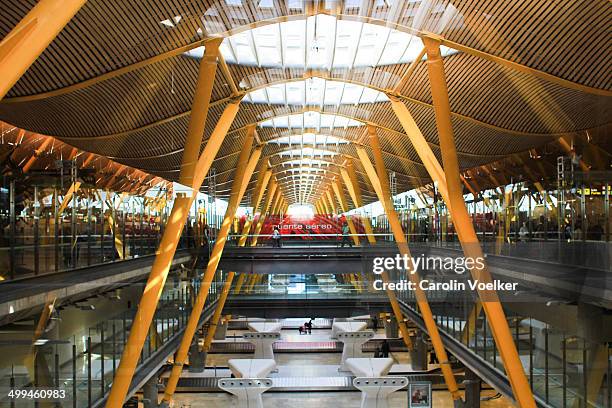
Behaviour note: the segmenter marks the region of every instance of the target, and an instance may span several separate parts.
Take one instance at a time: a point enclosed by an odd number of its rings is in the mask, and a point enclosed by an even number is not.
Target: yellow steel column
[[[276,188],[271,204],[271,208],[268,214],[272,216],[277,214],[277,210],[282,197],[282,193],[279,184],[275,184]],[[250,293],[257,281],[261,277],[257,274],[252,274],[249,279],[245,293]],[[260,217],[260,219],[257,225],[255,233],[251,246],[256,246],[257,240],[265,219]]]
[[[54,39],[84,4],[86,0],[40,0],[30,11],[11,31],[0,43],[0,101]]]
[[[206,354],[209,350],[213,339],[219,322],[222,317],[221,316],[222,312],[230,290],[235,274],[232,270],[227,276],[217,303],[215,311],[210,321],[210,323],[204,342],[203,346],[203,350]]]
[[[123,352],[121,358],[106,405],[107,408],[121,407],[124,402],[152,320],[160,297],[164,287],[169,269],[175,254],[179,239],[193,201],[196,197],[187,197],[181,194],[177,196],[167,223],[146,285],[130,330],[129,337]],[[238,111],[240,103],[232,102],[227,106],[209,138],[196,167],[196,174],[194,178],[193,190],[198,191]]]
[[[248,275],[244,273],[240,273],[238,279],[236,282],[236,285],[235,285],[233,294],[239,294],[242,287],[247,276]]]
[[[168,380],[162,403],[168,406],[171,401],[174,393],[194,335],[197,329],[201,314],[205,304],[211,284],[217,269],[232,222],[245,190],[261,154],[261,147],[257,148],[251,155],[250,159],[246,160],[246,156],[250,153],[254,131],[248,133],[246,145],[241,153],[233,184],[230,193],[230,197],[224,218],[216,240],[205,272],[202,280],[202,284],[191,313],[189,317],[181,343],[176,353],[175,360],[171,374]],[[251,140],[250,145],[247,141]]]
[[[325,194],[323,193],[321,196],[320,202],[324,209],[325,215],[330,215],[331,213],[330,209],[327,203],[325,198]]]
[[[266,200],[264,204],[255,229],[253,235],[251,242],[251,246],[256,246],[258,241],[258,236],[261,231],[267,213],[272,203],[272,199],[274,198],[278,185],[278,184],[273,176],[270,181],[270,185],[267,193]]]
[[[446,186],[446,179],[444,172],[432,150],[428,143],[425,139],[413,118],[404,103],[397,99],[390,96],[390,102],[395,113],[416,151],[419,155],[424,166],[434,181],[438,182],[438,190],[449,208],[450,212],[450,203],[448,199],[448,192]]]
[[[68,205],[71,201],[73,195],[77,193],[80,187],[81,183],[77,181],[72,184],[68,190],[63,198],[59,207],[57,211],[58,214],[60,214],[66,209]]]
[[[392,203],[389,188],[387,175],[377,134],[373,127],[368,127],[369,138],[375,160],[376,170],[372,165],[364,148],[358,147],[357,152],[386,212],[393,234],[401,255],[406,256],[409,261],[408,276],[415,286],[415,297],[421,313],[442,371],[448,389],[455,401],[461,398],[456,381],[449,362],[447,354],[442,341],[429,304],[423,290],[419,287],[420,277],[412,262],[412,258],[400,223]],[[404,320],[393,291],[388,291],[389,295],[392,300],[392,306],[399,321]],[[385,282],[389,279],[384,272],[381,277]]]
[[[317,215],[322,215],[323,213],[320,203],[317,201],[315,204],[316,211]]]
[[[424,36],[423,41],[428,53],[427,63],[433,102],[448,192],[450,212],[466,257],[476,259],[485,259],[464,201],[459,174],[459,166],[451,120],[449,99],[439,41]],[[520,407],[536,407],[535,401],[510,331],[506,317],[496,291],[492,290],[479,290],[479,295],[494,337],[504,364],[506,373],[512,386],[514,396]],[[473,279],[483,283],[493,282],[491,276],[485,265],[482,269],[477,267],[471,270]]]
[[[253,214],[253,222],[258,211],[260,204],[267,187],[271,181],[272,170],[268,169],[263,173],[261,180],[258,180],[260,186],[256,186],[252,200]],[[241,237],[239,239],[238,246],[245,246],[251,226],[251,220],[247,220],[243,229]],[[239,294],[242,287],[247,276],[248,275],[242,272],[239,276],[234,289],[234,294]],[[259,212],[259,217],[261,217],[261,212]]]
[[[203,352],[208,352],[212,343],[227,297],[231,288],[231,285],[236,273],[232,271],[227,276],[221,295],[219,299],[206,336],[203,347]],[[271,174],[270,170],[264,170],[267,165],[263,162],[264,164],[260,170],[251,203],[254,213],[258,207],[266,185]],[[248,130],[247,140],[239,158],[239,162],[245,160],[249,150],[252,146],[254,137],[254,127],[250,127]],[[246,242],[246,237],[250,228],[250,220],[247,219],[241,235],[238,241],[238,246],[243,247]],[[240,274],[236,284],[239,291],[238,284],[242,285],[245,274]],[[246,183],[241,190],[241,196],[244,195],[243,189],[246,189]]]
[[[352,159],[347,160],[346,169],[341,169],[341,175],[347,187],[354,204],[355,208],[361,208],[363,205],[362,197],[360,188]],[[366,216],[361,217],[362,221],[369,244],[375,244],[376,242],[370,221]]]
[[[35,163],[40,156],[50,144],[54,141],[54,137],[46,137],[45,139],[37,149],[35,149],[32,155],[24,165],[22,168],[23,173],[27,173]],[[86,165],[84,162],[82,167],[85,167]]]
[[[270,216],[277,215],[278,213],[278,209],[280,202],[281,194],[281,189],[277,188],[269,214]]]
[[[248,237],[249,232],[253,221],[254,221],[255,216],[258,212],[260,204],[267,187],[272,174],[271,170],[268,169],[264,172],[260,183],[255,185],[255,191],[252,197],[251,205],[253,209],[253,219],[247,219],[244,224],[242,232],[238,245],[240,246],[244,246]]]
[[[333,212],[333,214],[338,214],[336,204],[328,188],[325,192],[325,196],[327,199],[331,209]]]
[[[182,160],[179,182],[186,186],[191,186],[193,183],[194,170],[198,159],[209,107],[210,100],[215,77],[219,52],[219,48],[222,38],[217,39],[206,42],[204,55],[200,61],[198,79],[195,90],[185,144]]]
[[[337,180],[332,181],[332,188],[337,198],[343,213],[348,212],[348,205],[345,194],[339,179],[335,179]],[[351,216],[346,215],[346,219],[355,245],[358,246],[359,244],[359,238],[357,234],[357,231],[352,221]]]

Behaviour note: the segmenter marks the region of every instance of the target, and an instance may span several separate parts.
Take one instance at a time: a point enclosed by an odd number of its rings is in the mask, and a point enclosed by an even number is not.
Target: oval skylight
[[[268,141],[269,144],[284,145],[333,145],[348,144],[350,141],[335,136],[324,134],[305,133],[303,134],[286,136],[282,136]]]
[[[296,165],[299,166],[326,166],[330,165],[330,162],[322,160],[317,159],[305,158],[299,158],[301,159],[297,159],[289,160],[283,163],[283,165],[288,166]]]
[[[410,34],[380,25],[340,19],[326,14],[320,14],[303,19],[265,25],[238,33],[224,39],[219,49],[227,63],[268,68],[287,68],[322,69],[370,67],[412,62],[424,47],[419,38]],[[186,52],[190,56],[201,57],[203,50],[199,48]],[[447,55],[457,51],[442,47],[442,56]]]
[[[381,102],[388,101],[388,97],[383,93],[379,91],[359,85],[313,77],[305,80],[272,85],[247,93],[243,100],[252,103],[295,105],[309,106],[340,105]]]
[[[328,156],[334,156],[338,154],[338,153],[332,151],[321,149],[315,149],[308,147],[293,149],[276,153],[281,156],[302,157],[310,157],[321,156],[319,157]]]
[[[298,128],[319,129],[323,128],[328,129],[354,127],[362,126],[363,123],[343,116],[328,114],[322,114],[318,112],[306,112],[304,113],[281,116],[264,121],[260,123],[260,127],[287,128]]]

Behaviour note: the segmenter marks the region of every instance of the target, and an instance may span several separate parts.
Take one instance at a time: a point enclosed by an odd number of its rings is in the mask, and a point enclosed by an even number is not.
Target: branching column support
[[[258,178],[258,184],[256,184],[254,195],[253,195],[251,204],[253,208],[253,220],[246,220],[240,237],[238,242],[238,246],[245,246],[251,227],[252,223],[255,219],[257,213],[261,218],[264,214],[259,209],[262,200],[267,188],[272,185],[272,173],[271,168],[261,172],[261,179]],[[248,275],[244,273],[240,273],[234,289],[234,294],[239,294],[244,282]],[[258,224],[256,224],[256,230]]]
[[[238,246],[244,246],[248,237],[252,223],[256,214],[259,212],[259,207],[267,186],[271,177],[272,173],[271,169],[268,169],[261,172],[261,178],[259,178],[255,186],[255,190],[251,201],[251,205],[253,209],[253,219],[246,219],[242,232],[238,242]]]
[[[322,194],[321,197],[320,202],[324,210],[325,215],[330,215],[331,213],[330,209],[327,203],[325,198],[325,194]]]
[[[316,209],[317,215],[322,215],[323,213],[320,203],[318,201],[315,203],[315,207]]]
[[[51,142],[53,142],[54,138],[50,137],[46,137],[39,147],[35,150],[33,154],[24,165],[22,168],[23,173],[27,173],[32,167],[43,152],[44,152]]]
[[[207,353],[211,346],[219,322],[222,317],[222,312],[230,290],[232,282],[235,276],[235,272],[228,272],[221,294],[217,303],[216,308],[203,344],[203,351]],[[266,186],[271,175],[271,171],[266,169],[265,163],[263,167],[260,171],[256,184],[254,193],[252,197],[251,204],[255,212],[258,208]],[[246,220],[244,228],[238,242],[238,246],[242,247],[245,245],[247,236],[250,228],[250,220]],[[239,159],[239,163],[243,161],[248,153],[250,146],[245,145]],[[235,287],[242,286],[244,280],[245,274],[240,274]],[[253,136],[247,139],[247,144],[253,145]],[[254,132],[254,128],[249,128],[249,132]],[[247,154],[243,154],[246,150]]]
[[[331,211],[332,209],[333,214],[338,214],[335,201],[332,196],[328,188],[325,192],[325,197],[328,201]]]
[[[387,215],[393,234],[401,255],[408,258],[408,274],[415,287],[416,300],[420,310],[443,374],[448,389],[452,396],[453,400],[459,400],[461,396],[442,341],[428,301],[424,292],[419,286],[420,278],[418,272],[413,264],[407,241],[391,200],[387,174],[384,164],[378,136],[375,128],[370,126],[368,130],[370,138],[370,144],[375,160],[376,170],[372,165],[366,152],[362,147],[357,147],[357,152]],[[403,317],[393,291],[389,290],[387,292],[391,300],[393,310],[400,324],[400,329],[404,335]],[[388,282],[389,278],[385,271],[381,276],[384,282]]]
[[[270,183],[267,194],[266,199],[257,223],[251,242],[251,246],[256,246],[258,241],[258,236],[262,228],[267,214],[270,208],[273,199],[279,186],[274,177],[272,177]]]
[[[343,187],[338,178],[332,182],[332,187],[340,205],[342,212],[344,213],[348,212],[348,204],[344,192]],[[346,220],[350,230],[355,245],[358,246],[359,244],[359,238],[357,234],[357,231],[352,220],[350,216],[346,215]]]
[[[2,99],[54,39],[85,3],[85,0],[42,0],[22,19],[0,43],[0,101]]]
[[[466,257],[475,259],[479,258],[484,259],[483,253],[464,201],[459,174],[459,166],[451,120],[449,99],[444,70],[444,65],[440,52],[440,42],[435,39],[424,37],[423,41],[428,55],[427,63],[433,102],[440,142],[440,148],[444,166],[449,199],[447,203],[461,243]],[[504,364],[505,370],[512,386],[514,396],[520,407],[527,408],[537,407],[510,331],[507,320],[498,296],[494,290],[479,290],[479,295],[494,337]],[[486,267],[472,269],[472,278],[482,283],[492,282],[491,276]]]
[[[217,61],[219,54],[219,48],[222,39],[220,38],[206,42],[204,54],[200,64],[197,84],[192,105],[193,105],[188,126],[179,179],[180,183],[186,186],[191,186],[193,183],[194,172],[200,151],[201,144],[208,113],[213,85],[217,67]]]
[[[341,175],[347,187],[355,208],[359,208],[363,207],[363,203],[361,191],[357,178],[352,159],[349,159],[345,168],[341,169]],[[375,244],[376,240],[372,228],[370,221],[366,216],[361,217],[362,221],[369,244]]]
[[[126,396],[159,300],[183,229],[196,193],[190,197],[178,195],[174,202],[172,210],[167,223],[147,282],[134,319],[130,333],[120,361],[106,405],[107,408],[113,408],[122,406]],[[215,127],[195,167],[192,186],[193,191],[198,191],[201,186],[224,139],[239,109],[239,102],[233,102],[227,105],[221,117]],[[200,78],[198,79],[211,81],[215,78]]]
[[[230,197],[224,218],[211,253],[207,267],[202,280],[202,284],[186,326],[184,334],[176,354],[172,371],[167,383],[162,404],[169,405],[176,389],[177,384],[188,355],[188,351],[196,331],[210,288],[218,267],[232,222],[250,179],[261,154],[261,146],[253,152],[247,161],[247,157],[250,153],[254,136],[254,128],[247,132],[247,139],[241,153],[230,193]]]

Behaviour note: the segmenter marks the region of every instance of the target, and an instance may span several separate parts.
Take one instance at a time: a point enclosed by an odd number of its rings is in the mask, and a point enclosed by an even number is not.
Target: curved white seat
[[[339,371],[350,371],[346,364],[346,360],[352,358],[359,358],[363,356],[362,345],[375,336],[373,331],[358,331],[356,332],[342,332],[338,334],[338,341],[343,342],[343,348],[341,364]]]
[[[348,358],[345,363],[352,373],[357,377],[381,377],[387,375],[393,364],[393,358]]]
[[[353,379],[353,386],[362,392],[361,408],[388,408],[388,396],[392,393],[408,385],[408,379],[405,377],[357,377]]]
[[[271,333],[280,332],[282,328],[282,323],[278,322],[252,322],[254,323],[248,323],[248,328],[255,332],[260,332]]]
[[[230,369],[236,378],[263,378],[276,369],[276,362],[272,359],[229,359],[228,364]]]
[[[332,326],[332,330],[331,339],[337,339],[338,334],[344,332],[355,332],[363,330],[367,327],[367,323],[360,321],[337,321],[334,319]]]
[[[238,408],[263,408],[263,404],[261,394],[271,388],[273,384],[272,380],[264,378],[249,378],[239,379],[226,378],[217,380],[219,388],[232,394],[238,398]]]
[[[255,345],[254,359],[270,359],[274,360],[273,344],[280,339],[280,333],[276,332],[250,332],[243,334],[243,338],[247,341]]]

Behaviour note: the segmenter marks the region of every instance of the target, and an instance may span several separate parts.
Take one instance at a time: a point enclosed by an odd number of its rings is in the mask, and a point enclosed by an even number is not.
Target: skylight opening
[[[338,81],[326,80],[321,78],[313,77],[305,80],[272,85],[259,89],[250,92],[244,97],[244,101],[261,104],[275,104],[292,105],[315,106],[326,106],[353,105],[367,103],[385,102],[389,100],[385,94],[379,91],[356,84],[347,83]]]
[[[294,149],[281,152],[277,154],[283,157],[286,156],[308,156],[312,157],[319,156],[323,157],[324,156],[334,156],[338,154],[338,153],[327,150],[319,149],[314,149],[309,147],[305,147],[300,149]]]
[[[363,126],[363,123],[353,119],[342,116],[329,114],[322,114],[318,112],[306,112],[301,114],[295,114],[269,119],[260,123],[260,127],[277,128],[298,128],[302,129],[306,128],[311,129],[317,129],[318,132],[321,129],[330,129],[339,128],[358,127]]]
[[[321,145],[325,146],[330,145],[341,145],[350,143],[348,140],[325,134],[304,133],[300,135],[292,135],[279,137],[268,142],[269,144],[284,145],[312,145],[317,146]]]
[[[411,34],[380,25],[340,19],[326,14],[320,14],[306,19],[282,22],[258,27],[232,35],[224,40],[220,48],[226,63],[271,68],[293,68],[314,69],[355,68],[372,67],[411,62],[416,58],[424,46],[419,38]],[[445,56],[457,51],[444,47],[441,54]],[[226,0],[230,2],[241,2],[238,0]],[[296,1],[302,8],[301,1]]]
[[[304,158],[300,158],[300,159],[289,160],[289,161],[282,163],[286,166],[290,166],[294,165],[299,166],[315,166],[326,167],[330,165],[330,163],[329,162],[317,159]]]

